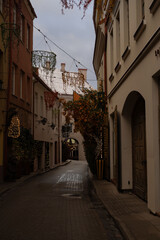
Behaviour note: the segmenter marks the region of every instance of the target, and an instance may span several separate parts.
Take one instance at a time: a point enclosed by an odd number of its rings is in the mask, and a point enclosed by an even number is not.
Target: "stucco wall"
[[[124,61],[121,57],[124,51],[124,31],[125,33],[123,14],[123,6],[124,0],[120,1],[119,9],[121,18],[120,23],[120,29],[122,30],[120,33],[120,56],[119,61],[121,66],[118,72],[113,71],[114,77],[111,82],[109,78],[111,74],[110,57],[110,34],[108,31],[107,54],[107,76],[108,96],[110,123],[110,149],[111,167],[113,165],[113,121],[112,114],[114,111],[116,106],[120,115],[121,149],[122,173],[122,189],[132,189],[133,185],[132,166],[132,141],[131,122],[132,112],[136,98],[136,92],[140,94],[145,100],[146,128],[146,147],[147,169],[147,182],[148,204],[149,209],[154,213],[160,210],[160,190],[159,185],[160,181],[159,144],[159,105],[158,84],[158,80],[154,80],[152,76],[160,70],[160,56],[155,56],[155,50],[160,48],[159,22],[160,6],[154,14],[151,14],[149,8],[153,0],[145,0],[145,19],[146,27],[137,41],[133,36],[137,29],[136,17],[136,1],[129,1],[130,31],[130,41],[129,46],[130,52],[128,56]],[[116,53],[114,52],[114,67],[116,66],[115,55]],[[113,175],[113,168],[111,168],[111,179]],[[114,51],[116,50],[115,41],[114,39]],[[112,26],[115,29],[115,20]]]

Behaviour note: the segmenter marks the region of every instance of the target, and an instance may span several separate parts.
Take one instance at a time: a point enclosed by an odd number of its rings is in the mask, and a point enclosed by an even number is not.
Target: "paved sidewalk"
[[[105,180],[97,180],[90,174],[91,179],[94,187],[99,198],[100,198],[107,210],[113,218],[119,227],[124,236],[128,240],[160,240],[160,217],[154,215],[150,213],[145,202],[140,199],[135,195],[130,193],[119,193],[116,188],[115,185]],[[40,173],[31,173],[31,174],[23,177],[19,179],[14,182],[11,182],[0,184],[0,196],[6,192],[16,187],[24,182]],[[66,161],[64,164],[56,166],[58,167],[69,163],[71,161]]]
[[[33,172],[28,175],[23,176],[15,181],[11,182],[8,182],[0,183],[0,196],[9,191],[13,189],[24,182],[33,177],[44,173],[48,171],[42,171],[44,172]],[[58,165],[57,165],[52,169],[47,170],[49,171],[61,166],[63,166],[71,162],[71,160],[68,160],[63,163]]]
[[[137,239],[140,240],[160,240],[160,217],[154,215],[150,213],[145,202],[140,199],[135,195],[131,193],[119,193],[116,188],[114,184],[109,182],[105,180],[98,180],[93,177],[91,177],[95,189],[98,196],[101,200],[105,206],[107,210],[116,222],[120,229],[126,239],[133,240]]]

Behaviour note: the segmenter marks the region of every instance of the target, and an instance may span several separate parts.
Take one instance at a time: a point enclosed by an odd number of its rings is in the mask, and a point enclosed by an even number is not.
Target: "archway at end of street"
[[[79,143],[76,139],[72,138],[69,138],[65,139],[62,143],[62,160],[63,162],[67,160],[68,159],[75,160],[79,160]]]

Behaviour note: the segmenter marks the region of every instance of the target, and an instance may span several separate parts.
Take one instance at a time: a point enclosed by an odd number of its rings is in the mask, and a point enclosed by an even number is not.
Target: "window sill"
[[[121,66],[120,62],[118,62],[115,68],[115,71],[116,73],[120,70]]]
[[[113,73],[112,73],[109,78],[110,83],[112,80],[113,82],[114,77]]]
[[[146,27],[146,24],[144,18],[141,22],[134,35],[134,40],[138,41],[137,40],[139,39]]]
[[[30,52],[30,49],[26,48],[27,51],[30,55],[31,50]]]
[[[17,99],[19,98],[14,94],[12,92],[12,96]]]
[[[130,48],[131,47],[127,46],[122,56],[123,61],[125,61],[128,56],[130,53]]]
[[[20,101],[24,102],[24,99],[20,97]]]
[[[160,5],[160,0],[153,0],[149,8],[150,9],[150,13],[154,14]]]

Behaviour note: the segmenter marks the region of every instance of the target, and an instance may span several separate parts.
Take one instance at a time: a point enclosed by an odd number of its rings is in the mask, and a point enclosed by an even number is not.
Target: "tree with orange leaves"
[[[84,11],[85,12],[88,7],[88,5],[93,1],[91,0],[60,0],[62,5],[62,12],[64,12],[64,9],[73,9],[74,6],[78,6],[76,7],[80,8],[82,7]]]
[[[95,146],[92,150],[94,153],[95,160],[99,158],[102,150],[102,129],[104,125],[104,122],[106,111],[105,112],[106,106],[106,98],[104,92],[99,92],[95,90],[90,90],[86,89],[85,91],[84,89],[84,95],[79,98],[79,100],[66,102],[64,104],[64,114],[66,118],[66,122],[68,123],[73,119],[74,119],[75,125],[75,131],[79,131],[82,135],[84,138],[84,146],[86,151],[88,151],[89,150],[85,148],[90,143]]]

